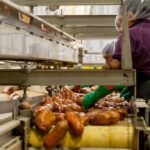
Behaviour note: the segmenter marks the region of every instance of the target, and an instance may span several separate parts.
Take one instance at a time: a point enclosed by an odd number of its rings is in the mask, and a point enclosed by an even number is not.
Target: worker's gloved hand
[[[114,86],[112,90],[113,91],[118,92],[116,91],[121,91],[126,87],[124,86],[119,84],[119,85]]]
[[[113,91],[114,86],[106,86],[100,85],[96,90],[87,94],[83,97],[82,104],[82,108],[85,110],[94,105],[99,99],[104,97],[109,94]]]
[[[131,98],[131,94],[128,89],[124,86],[122,85],[110,86],[106,86],[100,85],[96,90],[87,94],[83,97],[82,104],[82,108],[85,110],[92,106],[100,99],[106,96],[112,92],[113,91],[117,91],[115,92],[119,91],[121,92],[120,97],[123,97],[128,100],[129,99]]]
[[[82,107],[85,111],[87,109],[95,103],[97,99],[95,97],[95,92],[91,92],[87,94],[83,97],[82,103]]]
[[[120,94],[120,97],[124,97],[125,100],[130,100],[132,96],[132,95],[128,88],[124,87],[126,88],[123,88]]]
[[[132,94],[131,93],[128,88],[122,85],[117,85],[113,88],[114,89],[112,90],[117,92],[118,91],[122,92],[120,93],[120,97],[124,97],[125,100],[127,100],[131,99]]]

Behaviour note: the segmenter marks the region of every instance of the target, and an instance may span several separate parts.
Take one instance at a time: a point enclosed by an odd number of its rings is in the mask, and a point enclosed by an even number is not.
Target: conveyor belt
[[[12,112],[16,109],[17,112],[19,104],[20,103],[19,100],[11,100],[9,96],[6,96],[6,94],[0,94],[0,114],[9,113],[7,112]],[[27,98],[30,102],[32,104],[39,103],[42,99],[42,97],[46,94],[42,93],[29,91],[27,91]],[[22,90],[14,92],[17,93],[21,98],[23,95],[23,91]]]
[[[106,150],[107,148],[120,149],[136,149],[138,136],[137,137],[137,133],[132,123],[130,118],[127,119],[123,121],[121,121],[115,125],[107,126],[86,126],[85,125],[83,134],[79,137],[76,138],[71,136],[71,135],[68,131],[65,137],[61,143],[62,147],[71,149],[90,148],[88,149],[95,148],[103,148]],[[35,146],[42,147],[43,144],[42,141],[43,136],[33,130],[32,129],[32,133],[30,133],[29,137],[30,145]]]
[[[75,148],[85,147],[98,148],[129,148],[131,149],[138,144],[136,143],[137,139],[137,136],[135,132],[134,131],[134,126],[130,123],[132,122],[127,122],[130,120],[126,120],[122,122],[121,122],[118,124],[110,126],[88,126],[84,128],[84,131],[81,137],[77,138],[72,137],[69,132],[67,134],[65,138],[62,143],[62,144],[64,147]]]

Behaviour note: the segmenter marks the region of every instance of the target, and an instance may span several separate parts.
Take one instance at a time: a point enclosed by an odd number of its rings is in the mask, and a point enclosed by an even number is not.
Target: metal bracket
[[[145,120],[146,125],[149,126],[149,119],[150,115],[149,117],[150,110],[150,107],[149,106],[144,99],[138,98],[137,100],[136,98],[135,104],[137,109],[137,113],[140,113],[140,111],[143,111],[144,115],[143,113],[143,116]]]
[[[83,63],[84,51],[82,47],[80,47],[79,50],[79,63],[83,64],[81,63]]]
[[[122,64],[122,69],[132,69],[132,61],[131,52],[130,39],[129,34],[128,23],[127,19],[128,21],[127,14],[127,9],[125,5],[123,5],[123,36],[122,45],[122,49],[121,56],[122,60],[121,64],[122,62],[121,66]]]
[[[23,86],[22,84],[21,89],[23,90],[23,94],[21,98],[20,97],[20,102],[23,102],[27,97],[27,90],[28,86]]]
[[[21,122],[21,123],[19,127],[14,131],[15,133],[16,134],[22,137],[23,141],[22,142],[22,150],[28,150],[28,137],[30,126],[30,118],[26,117],[21,117],[17,119]]]
[[[53,89],[52,86],[47,86],[46,89],[48,91],[48,95],[51,96],[52,96],[53,91],[52,93]]]

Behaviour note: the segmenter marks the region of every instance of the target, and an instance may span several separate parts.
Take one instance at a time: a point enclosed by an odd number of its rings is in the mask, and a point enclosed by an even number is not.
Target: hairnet
[[[150,18],[150,0],[146,0],[140,4],[135,14],[135,19],[141,19]]]
[[[112,56],[115,46],[115,42],[114,41],[110,43],[109,43],[103,48],[102,53],[103,56]]]
[[[120,32],[122,31],[122,17],[119,15],[117,15],[115,19],[115,26],[117,31]]]
[[[130,12],[132,12],[134,16],[134,20],[149,18],[150,16],[150,0],[146,0],[142,2],[140,1],[142,0],[124,0],[124,4],[126,5],[127,11],[128,12],[132,11]],[[122,15],[123,11],[123,7],[121,6],[119,9],[119,15],[123,16]]]

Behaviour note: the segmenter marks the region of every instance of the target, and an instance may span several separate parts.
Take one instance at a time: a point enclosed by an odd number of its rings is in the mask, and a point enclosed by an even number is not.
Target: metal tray
[[[0,114],[0,125],[7,122],[12,120],[13,118],[13,113],[6,113],[4,114]]]
[[[0,101],[0,114],[9,113],[10,112],[14,112],[14,114],[16,110],[17,111],[19,103],[19,100],[8,100],[6,101]]]

